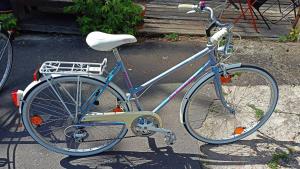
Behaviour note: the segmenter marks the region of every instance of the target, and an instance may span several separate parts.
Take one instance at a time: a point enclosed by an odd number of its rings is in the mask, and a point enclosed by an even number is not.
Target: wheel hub
[[[85,138],[86,139],[88,136],[88,134],[86,130],[82,129],[78,129],[74,132],[73,137],[76,142],[83,142]]]

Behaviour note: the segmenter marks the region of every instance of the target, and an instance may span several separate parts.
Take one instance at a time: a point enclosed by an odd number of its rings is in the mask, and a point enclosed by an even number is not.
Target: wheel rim
[[[11,69],[12,61],[12,48],[10,43],[8,39],[5,35],[1,34],[0,35],[0,89],[3,87],[9,75]]]
[[[227,111],[217,98],[215,92],[214,87],[212,83],[213,77],[211,77],[198,88],[191,96],[185,109],[185,113],[184,117],[185,125],[189,132],[197,139],[206,142],[216,144],[226,143],[238,140],[249,135],[259,128],[271,115],[276,105],[278,97],[278,93],[276,84],[270,76],[264,71],[257,69],[247,67],[249,68],[241,68],[228,70],[229,74],[235,75],[235,77],[231,78],[231,82],[225,82],[222,87],[226,101],[235,108],[236,113],[232,114]],[[250,71],[252,73],[246,73]]]
[[[48,82],[45,82],[38,87],[28,96],[27,103],[24,107],[25,111],[25,126],[33,138],[48,149],[61,153],[72,155],[78,155],[87,153],[103,151],[106,150],[121,140],[127,130],[124,125],[106,124],[105,125],[99,124],[97,126],[89,124],[78,124],[69,116],[68,111],[64,108],[63,104],[59,102],[57,97],[48,84]],[[73,87],[78,85],[77,77],[67,77],[55,79],[54,87],[58,92],[72,114],[75,115],[76,107],[71,97],[76,98],[77,94],[77,87]],[[115,91],[109,88],[107,88],[103,95],[105,99],[99,99],[99,105],[93,107],[90,112],[107,112],[113,109],[118,99],[123,101],[123,98]],[[97,81],[80,77],[82,91],[81,94],[81,102],[83,103],[96,88],[96,86],[103,85]],[[38,126],[34,123],[32,123],[32,118],[37,116],[38,114],[44,123]],[[124,111],[128,111],[128,105],[123,106]]]

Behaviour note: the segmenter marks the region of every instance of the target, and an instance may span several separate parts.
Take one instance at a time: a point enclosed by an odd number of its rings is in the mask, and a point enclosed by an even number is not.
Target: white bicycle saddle
[[[137,40],[134,36],[130,35],[123,34],[117,35],[109,34],[101,32],[96,31],[94,32],[89,33],[86,39],[87,44],[92,48],[95,50],[102,51],[110,51],[115,48],[124,44],[133,43],[137,42]]]

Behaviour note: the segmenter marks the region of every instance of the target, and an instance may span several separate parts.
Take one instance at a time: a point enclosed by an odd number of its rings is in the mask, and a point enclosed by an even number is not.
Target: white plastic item
[[[218,42],[219,41],[228,34],[228,32],[227,28],[222,28],[222,29],[214,34],[210,39],[210,40],[213,44],[217,44]]]
[[[197,8],[197,5],[189,4],[179,4],[178,7],[178,9],[189,9],[189,10]]]
[[[95,50],[100,51],[110,51],[115,48],[124,44],[133,43],[137,42],[137,40],[134,36],[125,34],[116,35],[112,34],[109,34],[101,32],[96,31],[94,32],[89,33],[86,39],[87,44],[92,48]]]

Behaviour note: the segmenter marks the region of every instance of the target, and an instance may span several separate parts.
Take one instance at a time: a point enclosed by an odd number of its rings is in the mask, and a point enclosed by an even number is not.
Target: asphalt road
[[[201,168],[200,157],[199,153],[200,149],[198,143],[190,137],[179,122],[179,111],[181,99],[184,93],[182,91],[179,96],[163,109],[161,112],[165,128],[170,128],[176,133],[178,141],[174,146],[166,146],[161,135],[157,134],[150,138],[126,138],[119,143],[112,151],[94,156],[81,158],[68,157],[48,151],[33,141],[23,127],[19,125],[20,121],[17,110],[13,106],[10,97],[10,91],[14,89],[24,89],[32,80],[32,75],[35,69],[45,61],[50,60],[77,61],[100,62],[104,57],[108,57],[109,69],[114,65],[115,60],[111,53],[95,51],[89,48],[81,37],[71,36],[39,35],[24,35],[14,40],[14,61],[13,70],[9,80],[0,95],[0,168],[24,169],[45,168],[151,168]],[[154,41],[150,41],[152,40],[128,46],[122,47],[120,51],[128,68],[129,72],[134,84],[140,84],[163,71],[188,57],[205,47],[205,44],[197,41],[171,43]],[[142,102],[145,110],[151,110],[164,98],[170,93],[193,72],[202,61],[198,61],[197,63],[189,65],[185,68],[178,71],[169,77],[161,81],[159,85],[155,86],[144,95]],[[118,78],[114,81],[122,87],[124,87],[122,79]]]

